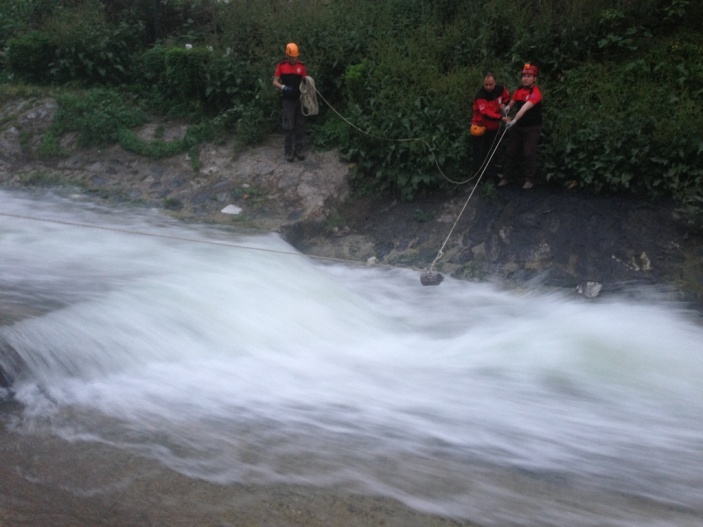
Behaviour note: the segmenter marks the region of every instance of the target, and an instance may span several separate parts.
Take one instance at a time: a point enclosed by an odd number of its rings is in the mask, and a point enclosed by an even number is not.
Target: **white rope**
[[[45,218],[11,213],[0,212],[0,217],[4,217],[76,227],[98,230],[115,232],[130,235],[145,236],[191,243],[196,243],[213,245],[245,250],[257,251],[289,256],[303,257],[323,261],[334,262],[352,265],[364,265],[368,266],[370,262],[364,262],[342,258],[312,255],[299,252],[295,252],[266,248],[257,247],[227,242],[178,236],[147,232],[108,226],[103,226],[78,222]],[[403,268],[401,266],[386,264],[374,264],[380,267],[393,268]]]
[[[465,181],[461,182],[453,181],[444,174],[432,149],[424,138],[415,138],[390,139],[373,135],[359,128],[339,113],[322,95],[315,87],[314,79],[308,76],[304,78],[300,85],[302,109],[304,115],[318,115],[319,109],[316,94],[343,120],[352,127],[364,134],[374,138],[398,142],[421,141],[426,145],[432,154],[437,169],[447,181],[457,184],[464,184],[479,176],[475,184],[429,269],[431,271],[444,254],[444,249],[483,176],[506,132],[505,128],[491,147],[487,156],[478,172]],[[253,250],[295,256],[306,256],[313,259],[338,262],[357,265],[361,262],[341,258],[327,257],[260,248],[230,243],[142,232],[112,227],[90,225],[77,222],[55,220],[9,213],[0,212],[0,216],[11,217],[21,219],[103,230],[135,235],[149,236],[195,243],[202,243],[248,250]],[[395,267],[386,263],[385,267]]]
[[[317,101],[315,94],[319,95],[320,97],[331,110],[350,126],[360,132],[370,137],[378,139],[398,142],[419,141],[423,142],[431,152],[436,166],[441,175],[449,182],[454,184],[461,185],[465,184],[477,178],[475,183],[465,203],[457,217],[449,233],[443,243],[430,267],[428,272],[432,272],[435,265],[444,255],[443,251],[468,204],[475,192],[483,176],[498,148],[508,128],[504,128],[501,134],[495,138],[483,163],[476,173],[464,181],[455,181],[445,175],[441,168],[432,148],[424,138],[413,138],[391,139],[383,137],[375,136],[361,129],[339,113],[324,97],[315,87],[314,80],[310,77],[305,77],[300,87],[304,115],[309,115],[305,113],[307,104],[313,104],[315,115],[318,111]],[[311,100],[315,102],[308,102]]]
[[[315,115],[319,114],[319,109],[316,94],[317,91],[313,77],[305,76],[302,81],[299,88],[301,93],[300,98],[302,105],[302,112],[304,116]]]
[[[315,87],[314,80],[310,77],[305,77],[300,87],[301,95],[301,102],[303,102],[303,112],[305,115],[305,104],[303,95],[305,92],[305,98],[311,97],[314,101],[315,109],[316,114],[318,110],[316,96],[307,94],[308,90],[313,90],[334,113],[351,127],[365,135],[372,138],[381,140],[397,142],[403,142],[420,141],[427,147],[431,154],[435,165],[437,169],[444,179],[452,184],[461,185],[468,183],[478,176],[486,168],[482,165],[477,172],[466,179],[462,181],[457,181],[450,178],[443,172],[433,148],[429,144],[424,138],[399,138],[395,139],[375,135],[363,130],[350,121],[336,110]],[[306,79],[310,79],[309,85],[306,85]],[[487,161],[483,162],[487,167]]]
[[[313,81],[310,86],[315,92],[334,113],[351,127],[365,135],[372,138],[386,141],[399,142],[403,142],[420,141],[427,147],[431,154],[436,167],[442,176],[451,183],[459,185],[467,183],[473,179],[475,175],[464,181],[455,181],[445,175],[440,166],[437,157],[434,152],[434,150],[424,138],[389,138],[375,135],[361,129],[338,112],[324,97],[316,88]],[[301,101],[304,99],[302,94],[304,89],[307,91],[308,87],[303,88],[301,83]],[[306,77],[304,79],[310,79],[310,77]],[[317,104],[316,99],[314,104]]]
[[[478,177],[466,201],[458,215],[454,223],[427,272],[430,273],[433,271],[435,265],[444,255],[444,249],[467,206],[478,186],[506,132],[508,128],[503,128],[503,130],[499,137],[497,137],[497,143],[494,139],[494,145],[487,156],[479,172]]]

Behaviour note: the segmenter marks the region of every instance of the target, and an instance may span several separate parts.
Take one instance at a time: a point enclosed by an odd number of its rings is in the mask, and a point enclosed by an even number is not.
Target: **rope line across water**
[[[475,192],[486,170],[505,134],[506,128],[494,142],[486,158],[476,174],[461,183],[449,178],[443,173],[432,148],[424,138],[410,138],[392,139],[376,136],[361,129],[352,123],[338,112],[322,95],[315,86],[314,80],[310,77],[306,77],[301,85],[301,100],[305,115],[316,115],[319,110],[315,94],[319,96],[331,110],[349,125],[364,134],[370,137],[383,140],[400,142],[419,141],[423,142],[431,152],[435,163],[439,171],[446,180],[457,185],[465,184],[476,178],[476,182],[430,267],[430,273],[436,264],[444,255],[444,250],[468,204]],[[51,219],[1,212],[0,216],[9,217],[19,219],[115,232],[132,235],[148,236],[192,243],[198,243],[291,256],[305,257],[313,259],[355,265],[365,265],[359,261],[342,258],[319,256],[272,249],[261,248],[232,243],[152,233],[112,227],[91,225],[83,223]],[[400,267],[388,264],[376,263],[374,265],[390,268]]]
[[[257,251],[283,255],[309,258],[318,260],[357,265],[369,265],[358,261],[341,258],[310,255],[306,255],[302,253],[263,248],[225,242],[153,233],[112,227],[92,225],[78,222],[43,218],[24,215],[0,212],[0,216],[8,217],[18,219],[85,228],[115,232],[132,235],[146,236],[192,243],[206,244],[239,249]],[[387,264],[373,264],[375,265],[393,268],[394,266]]]

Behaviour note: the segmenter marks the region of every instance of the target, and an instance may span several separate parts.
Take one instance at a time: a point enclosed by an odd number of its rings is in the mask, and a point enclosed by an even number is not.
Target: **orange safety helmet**
[[[530,74],[536,77],[538,77],[538,67],[529,63],[526,63],[523,68],[521,73],[524,74]]]
[[[298,46],[294,43],[289,43],[286,45],[286,49],[285,51],[286,55],[290,57],[297,58],[299,55],[299,50]]]
[[[470,128],[470,132],[472,136],[478,137],[481,136],[485,133],[486,129],[484,126],[475,124],[471,124]]]

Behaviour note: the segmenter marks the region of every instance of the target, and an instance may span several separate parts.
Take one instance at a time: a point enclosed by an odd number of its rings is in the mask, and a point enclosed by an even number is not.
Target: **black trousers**
[[[515,181],[522,176],[525,181],[534,181],[537,165],[537,160],[538,146],[542,124],[522,127],[516,125],[508,131],[509,139],[506,150],[505,161],[505,176],[509,179]]]
[[[304,150],[305,128],[305,117],[302,112],[302,105],[299,99],[291,100],[284,99],[283,102],[282,128],[285,134],[285,155],[292,155],[296,152],[300,153]]]
[[[474,174],[477,174],[491,152],[491,148],[496,146],[495,144],[499,129],[491,130],[487,129],[483,135],[477,137],[473,136],[473,168]],[[494,178],[497,174],[497,159],[498,155],[497,153],[492,156],[491,161],[485,171],[486,178]]]

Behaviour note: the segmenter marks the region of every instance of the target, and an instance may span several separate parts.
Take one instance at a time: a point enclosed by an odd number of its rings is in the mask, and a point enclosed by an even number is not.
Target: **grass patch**
[[[0,104],[3,105],[14,100],[31,100],[40,98],[54,96],[49,88],[42,87],[19,83],[15,84],[6,84],[0,83]]]
[[[325,224],[325,230],[329,233],[335,233],[347,223],[344,217],[336,213],[334,213],[327,217]]]

